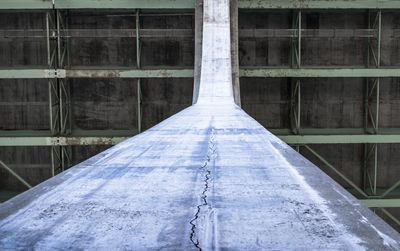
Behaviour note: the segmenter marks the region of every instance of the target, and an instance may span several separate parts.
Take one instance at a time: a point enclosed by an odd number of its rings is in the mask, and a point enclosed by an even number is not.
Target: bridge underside
[[[232,87],[235,76],[231,55],[231,29],[229,1],[205,0],[204,7],[201,66],[199,74],[198,99],[195,104],[152,128],[109,149],[37,186],[9,201],[0,205],[0,249],[9,250],[29,248],[42,249],[68,249],[75,248],[108,250],[113,249],[147,249],[188,250],[193,249],[216,250],[308,249],[315,250],[325,249],[344,250],[370,249],[375,250],[398,250],[400,237],[395,231],[314,165],[259,124],[234,103],[234,91]],[[112,74],[133,74],[131,70],[127,73],[114,72],[106,77],[116,77]],[[55,70],[56,78],[68,73]],[[293,58],[295,64],[300,64],[299,54]],[[77,71],[69,74],[89,74]],[[246,74],[256,74],[250,70]],[[307,148],[318,156],[312,148]]]

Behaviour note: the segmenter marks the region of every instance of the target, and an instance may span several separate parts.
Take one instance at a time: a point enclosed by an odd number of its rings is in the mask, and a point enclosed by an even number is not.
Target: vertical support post
[[[71,106],[70,95],[70,87],[67,79],[52,79],[49,87],[50,99],[49,101],[52,112],[51,113],[51,125],[52,135],[56,136],[58,135],[65,136],[71,133],[71,114],[70,110]],[[66,29],[66,24],[63,19],[61,12],[55,9],[54,10],[54,17],[51,38],[57,39],[53,48],[54,54],[53,52],[51,57],[52,65],[53,70],[65,68],[65,58],[68,53],[65,36],[63,39],[61,32]],[[51,149],[52,173],[53,176],[69,167],[71,163],[71,153],[72,151],[70,146],[52,146]]]
[[[56,78],[50,78],[48,81],[49,100],[49,104],[50,130],[53,137],[59,133],[59,101],[58,84]],[[53,42],[54,36],[54,28],[55,30],[54,23],[55,25],[54,16],[48,10],[45,14],[46,26],[46,35],[47,57],[47,62],[49,70],[56,70],[57,66],[55,62],[56,47],[55,47]]]
[[[49,109],[49,118],[51,135],[55,136],[59,135],[60,131],[60,108],[59,87],[58,80],[54,78],[50,78],[48,81]],[[46,28],[46,35],[47,57],[48,68],[51,70],[56,70],[57,66],[55,58],[57,53],[57,46],[54,40],[56,27],[55,26],[55,15],[49,11],[45,12]],[[61,159],[59,155],[60,151],[60,147],[56,146],[50,146],[51,156],[51,172],[53,177],[57,172],[57,170],[61,169]]]
[[[377,53],[376,62],[376,68],[380,68],[381,56],[381,10],[379,10],[376,15],[374,25],[375,31],[376,29],[377,36],[376,55]],[[378,134],[379,130],[379,121],[380,99],[380,78],[378,78],[374,81],[376,81],[375,86],[376,95],[375,100],[376,98],[375,117],[375,125],[374,130],[375,134]],[[375,144],[374,161],[374,183],[373,194],[376,195],[377,193],[377,188],[378,166],[378,144]]]
[[[299,79],[297,82],[297,129],[298,133],[300,133],[301,121],[301,83]]]
[[[296,80],[295,83],[293,80],[291,83],[291,113],[290,117],[292,133],[295,134],[300,134],[301,120],[300,118],[301,114],[301,84],[300,80]]]
[[[302,20],[302,14],[300,10],[298,13],[298,21],[297,19],[298,27],[298,42],[297,49],[298,53],[297,66],[299,68],[301,68],[301,49],[302,31],[302,24],[301,26]]]
[[[141,67],[141,51],[140,24],[140,11],[138,8],[136,11],[136,56],[137,56],[136,60],[137,64],[137,68],[140,69]],[[142,97],[141,90],[141,78],[137,79],[137,123],[138,132],[139,134],[142,130],[142,116],[141,95]]]
[[[377,64],[378,68],[380,67],[381,63],[381,47],[382,29],[382,13],[380,9],[377,14],[376,21],[376,25],[375,29],[377,30],[377,55],[378,53],[377,60]]]
[[[203,19],[203,0],[196,0],[195,11],[195,47],[194,70],[194,78],[193,95],[192,104],[198,103],[197,102],[199,94],[201,75],[202,53]]]
[[[67,135],[71,133],[71,117],[70,110],[71,106],[70,93],[70,87],[67,79],[58,79],[59,83],[60,112],[60,118],[61,126],[60,133],[63,135]],[[62,16],[61,12],[58,10],[56,10],[57,26],[57,66],[60,70],[60,68],[66,68],[65,61],[66,56],[67,52],[67,47],[65,41],[67,41],[63,38],[61,36],[62,29],[65,30],[65,23]]]
[[[45,14],[46,26],[46,37],[47,55],[47,62],[50,69],[51,67],[51,56],[50,39],[50,14],[47,10]]]
[[[291,129],[293,134],[300,134],[301,120],[301,84],[300,80],[291,80],[290,87],[291,85],[291,106],[290,113]],[[291,49],[291,56],[290,54],[291,62],[291,68],[301,68],[301,47],[302,33],[301,35],[302,28],[301,24],[302,20],[302,14],[300,10],[296,12],[293,12],[292,21],[292,27],[296,35],[292,38]]]
[[[231,56],[232,76],[233,94],[235,103],[239,106],[241,106],[240,89],[239,65],[239,40],[238,21],[239,17],[238,10],[238,0],[230,0],[230,12],[231,40]]]
[[[377,193],[377,185],[378,169],[378,144],[375,144],[374,147],[374,178],[373,191],[373,195],[376,195]]]
[[[364,128],[366,133],[379,134],[379,123],[380,101],[380,78],[375,78],[373,79],[367,79],[366,81],[364,99]],[[367,68],[373,67],[376,68],[380,68],[381,56],[381,10],[379,10],[375,13],[373,13],[375,16],[372,20],[371,16],[372,14],[369,10],[368,15],[368,29],[374,29],[376,35],[374,39],[368,38]],[[363,180],[363,184],[365,191],[368,187],[366,182],[369,181],[369,186],[373,195],[377,194],[378,161],[378,144],[374,144],[369,148],[369,144],[364,144],[364,157]],[[371,155],[373,156],[373,180],[371,181],[369,166]],[[373,109],[373,102],[375,99],[375,109]],[[372,127],[370,131],[370,123]],[[373,155],[370,153],[373,152]]]
[[[295,32],[295,36],[292,38],[291,53],[290,57],[291,59],[291,67],[294,68],[300,68],[301,66],[301,50],[302,30],[302,24],[301,26],[302,18],[302,14],[300,10],[296,12],[293,12],[292,17],[292,28]]]

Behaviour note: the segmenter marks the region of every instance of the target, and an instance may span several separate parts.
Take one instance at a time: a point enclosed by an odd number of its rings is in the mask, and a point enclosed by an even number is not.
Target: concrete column
[[[232,77],[233,93],[235,102],[240,108],[241,104],[240,93],[239,68],[239,45],[238,22],[238,0],[231,0],[230,3],[230,11],[231,33],[231,49],[232,71]]]
[[[194,82],[193,95],[193,99],[192,103],[194,104],[197,103],[198,98],[199,94],[200,82],[201,73],[202,53],[202,48],[203,26],[203,0],[196,0],[195,13],[195,49],[194,72]]]

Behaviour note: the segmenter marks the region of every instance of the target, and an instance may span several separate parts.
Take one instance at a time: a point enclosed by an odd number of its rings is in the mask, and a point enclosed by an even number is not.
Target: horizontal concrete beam
[[[55,8],[60,9],[194,9],[195,4],[195,0],[55,0]]]
[[[400,143],[400,135],[286,135],[284,136],[276,135],[288,144],[295,145],[318,144],[357,144],[372,143],[383,144]]]
[[[239,0],[239,8],[254,9],[400,9],[400,1],[396,0]]]
[[[280,77],[295,77],[299,78],[320,77],[356,77],[360,78],[365,77],[400,77],[400,70],[395,68],[376,68],[372,69],[360,68],[347,69],[341,68],[310,68],[296,69],[260,68],[241,68],[240,73],[241,77],[269,77],[273,78]]]
[[[351,144],[376,143],[381,144],[400,143],[400,135],[302,135],[276,135],[287,143],[293,145],[318,144]],[[79,137],[75,137],[0,137],[0,146],[55,146],[59,145],[63,146],[70,145],[114,145],[129,137]]]
[[[394,208],[400,207],[400,199],[366,199],[364,200],[359,200],[366,206],[372,208],[391,208],[396,207]]]

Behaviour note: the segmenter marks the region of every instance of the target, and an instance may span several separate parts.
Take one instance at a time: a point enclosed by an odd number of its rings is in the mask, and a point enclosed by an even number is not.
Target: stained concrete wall
[[[29,37],[16,38],[2,37],[0,40],[0,67],[19,67],[31,65],[40,66],[47,66],[47,53],[46,38],[35,38]],[[2,13],[0,16],[0,30],[18,30],[45,29],[46,25],[45,18],[45,14],[40,12],[34,13],[27,13],[14,12],[10,13]]]
[[[278,38],[274,37],[272,38],[239,38],[239,60],[240,66],[289,66],[290,54],[290,38]],[[239,29],[291,29],[292,23],[291,12],[287,11],[271,12],[267,14],[265,12],[241,11],[239,13]]]

